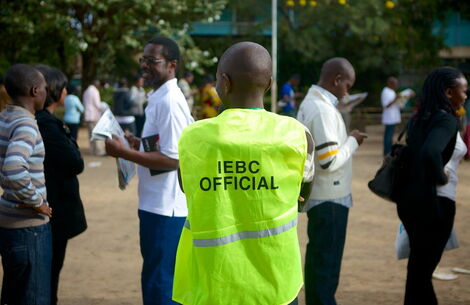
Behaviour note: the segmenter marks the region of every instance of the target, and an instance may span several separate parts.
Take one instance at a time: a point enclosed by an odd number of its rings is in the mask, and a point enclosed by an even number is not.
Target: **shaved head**
[[[339,57],[335,57],[328,60],[323,64],[320,75],[320,79],[318,85],[322,87],[330,92],[334,95],[340,100],[347,94],[349,90],[353,85],[355,81],[355,71],[351,63],[347,59]]]
[[[355,78],[355,72],[353,67],[347,59],[339,57],[335,57],[328,60],[324,63],[322,67],[320,76],[320,80],[324,80],[327,81],[339,75],[346,77],[351,77]]]
[[[31,66],[23,64],[15,64],[9,68],[5,76],[5,87],[7,92],[12,99],[22,96],[29,96],[32,88],[40,86],[41,82],[44,82],[44,78],[42,74],[38,70]]]
[[[240,42],[227,49],[222,56],[219,62],[217,73],[217,91],[223,100],[231,94],[237,96],[238,99],[249,96],[253,97],[256,95],[264,95],[264,93],[270,86],[272,74],[272,64],[269,52],[262,46],[256,43],[250,42]]]

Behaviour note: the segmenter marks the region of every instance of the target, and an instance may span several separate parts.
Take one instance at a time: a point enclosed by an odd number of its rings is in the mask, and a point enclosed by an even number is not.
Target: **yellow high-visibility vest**
[[[179,144],[180,171],[188,205],[188,217],[180,239],[176,260],[173,294],[173,300],[186,305],[271,305],[288,304],[296,297],[303,283],[300,252],[297,234],[297,201],[300,191],[307,151],[305,128],[294,119],[262,110],[242,109],[227,109],[216,118],[199,121],[189,126],[183,131]]]

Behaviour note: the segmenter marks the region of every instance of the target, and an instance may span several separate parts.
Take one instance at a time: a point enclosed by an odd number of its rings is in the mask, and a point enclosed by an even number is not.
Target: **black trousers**
[[[52,241],[52,258],[51,281],[51,305],[57,305],[58,297],[57,298],[58,292],[58,285],[60,272],[63,266],[66,250],[67,243],[67,239],[55,239],[53,236]]]
[[[455,202],[447,198],[442,197],[438,197],[438,205],[434,211],[417,211],[406,204],[398,204],[397,207],[398,214],[409,236],[410,244],[410,255],[407,268],[407,278],[404,305],[436,305],[438,304],[432,283],[432,275],[440,260],[453,226],[455,214]]]
[[[315,206],[308,211],[308,233],[309,241],[307,245],[305,261],[305,293],[307,305],[336,305],[335,293],[339,283],[341,264],[345,242],[349,209],[339,204],[332,202],[325,202]]]

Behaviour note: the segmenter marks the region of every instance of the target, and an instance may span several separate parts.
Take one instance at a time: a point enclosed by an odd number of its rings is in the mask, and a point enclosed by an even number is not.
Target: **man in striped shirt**
[[[316,175],[313,183],[311,195],[303,210],[308,214],[308,230],[309,242],[307,246],[305,269],[305,281],[306,303],[310,305],[336,305],[335,294],[338,285],[349,209],[352,205],[351,187],[352,177],[352,155],[366,136],[355,129],[348,136],[341,114],[336,108],[338,101],[344,97],[355,82],[355,71],[349,61],[343,58],[332,58],[323,64],[318,85],[312,85],[300,107],[297,118],[309,129],[313,137],[315,145],[315,167]]]
[[[10,67],[5,77],[5,87],[13,102],[0,113],[0,184],[3,190],[3,194],[0,198],[0,251],[4,273],[1,300],[1,304],[36,305],[50,305],[50,276],[52,251],[49,219],[51,212],[46,199],[45,181],[43,168],[44,154],[44,147],[34,115],[36,111],[43,108],[46,95],[46,83],[42,74],[32,67],[27,65],[18,64]]]

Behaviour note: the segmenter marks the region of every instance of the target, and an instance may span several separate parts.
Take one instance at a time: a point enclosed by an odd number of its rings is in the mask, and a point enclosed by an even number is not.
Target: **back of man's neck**
[[[20,98],[18,98],[12,101],[12,105],[17,106],[23,108],[27,110],[33,114],[36,112],[33,106],[29,102],[24,100]]]

